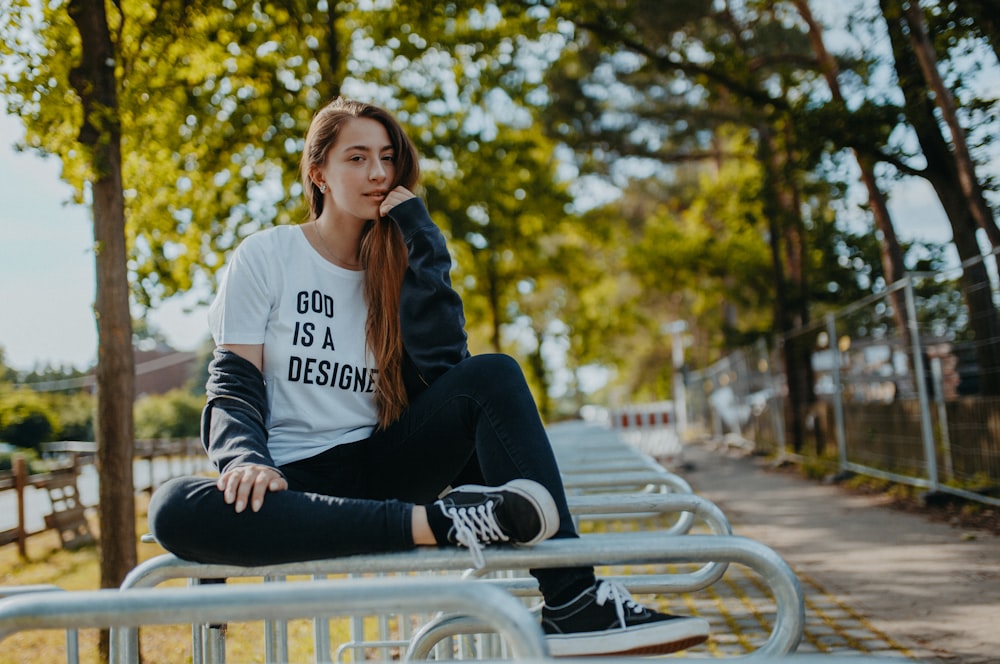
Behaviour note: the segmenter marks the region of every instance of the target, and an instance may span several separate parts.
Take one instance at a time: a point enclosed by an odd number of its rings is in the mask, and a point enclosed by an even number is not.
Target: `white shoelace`
[[[485,566],[485,560],[482,550],[483,544],[499,541],[509,541],[509,537],[504,534],[496,520],[492,501],[473,507],[450,507],[446,509],[446,513],[452,520],[454,525],[456,542],[468,548],[473,558],[476,568],[481,568]]]
[[[619,583],[603,580],[598,584],[596,596],[596,601],[599,606],[603,606],[610,599],[614,600],[617,617],[623,629],[627,627],[625,616],[625,608],[627,607],[635,613],[639,613],[645,608],[635,601],[627,589]]]

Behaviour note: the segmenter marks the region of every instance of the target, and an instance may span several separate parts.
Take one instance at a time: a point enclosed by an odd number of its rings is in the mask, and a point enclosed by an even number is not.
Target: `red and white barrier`
[[[617,431],[627,443],[656,458],[667,466],[681,463],[682,444],[676,430],[676,421],[673,401],[663,401],[643,404],[635,404],[614,409],[609,413],[611,426]]]

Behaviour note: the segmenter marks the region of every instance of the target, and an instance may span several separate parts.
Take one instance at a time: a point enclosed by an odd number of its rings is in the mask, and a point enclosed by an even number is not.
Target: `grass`
[[[65,590],[97,590],[100,586],[98,552],[94,545],[75,551],[64,551],[54,530],[27,539],[27,558],[20,558],[15,544],[0,547],[0,586],[35,585],[53,585]],[[32,630],[15,633],[0,644],[0,664],[31,664],[66,661],[66,636],[63,630]],[[141,631],[140,644],[142,661],[148,664],[186,663],[192,661],[190,625],[144,627]],[[227,637],[227,661],[233,663],[264,662],[264,631],[262,622],[230,624]],[[312,622],[307,619],[288,622],[289,660],[301,662],[313,661]],[[98,649],[99,630],[79,630],[80,663],[85,664],[98,664],[100,660]],[[165,552],[159,545],[138,542],[137,549],[140,562]],[[148,532],[145,515],[146,497],[140,495],[137,499],[137,534]],[[349,631],[345,620],[331,622],[331,641],[346,640]],[[163,585],[184,586],[186,581],[176,580]],[[97,519],[91,519],[91,529],[97,534]],[[234,580],[234,582],[256,582],[252,580]]]

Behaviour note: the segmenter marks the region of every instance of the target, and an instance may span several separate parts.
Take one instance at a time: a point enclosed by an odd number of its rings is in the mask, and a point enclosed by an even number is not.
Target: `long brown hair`
[[[367,343],[379,372],[376,395],[379,426],[383,428],[398,418],[408,404],[402,373],[403,346],[399,315],[401,286],[408,266],[408,253],[398,226],[387,217],[369,221],[361,235],[360,260],[365,272],[364,292],[368,308],[366,327]],[[342,98],[337,98],[319,110],[313,118],[306,136],[300,167],[302,185],[310,207],[310,220],[317,220],[323,209],[324,195],[310,177],[311,170],[324,164],[329,150],[336,142],[343,123],[351,118],[366,118],[376,120],[386,128],[393,150],[395,162],[395,177],[389,189],[400,186],[413,190],[419,178],[418,155],[412,142],[394,117],[384,109],[370,104]]]

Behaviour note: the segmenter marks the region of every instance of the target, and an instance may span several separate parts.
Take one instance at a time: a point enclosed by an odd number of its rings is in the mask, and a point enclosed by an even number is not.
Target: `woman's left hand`
[[[400,185],[388,192],[388,193],[381,203],[380,208],[380,213],[383,217],[388,215],[390,210],[396,206],[412,198],[415,198],[415,194]]]

